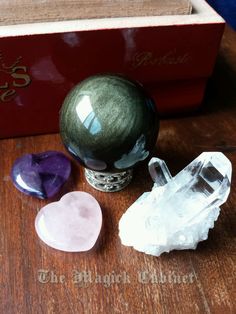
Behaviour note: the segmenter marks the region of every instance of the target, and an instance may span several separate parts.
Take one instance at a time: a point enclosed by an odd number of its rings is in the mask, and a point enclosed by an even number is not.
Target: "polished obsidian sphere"
[[[133,167],[140,161],[144,160],[148,157],[156,142],[159,124],[156,112],[155,105],[151,99],[140,85],[121,76],[109,75],[97,75],[89,78],[83,81],[74,88],[67,96],[62,107],[60,117],[60,130],[62,139],[69,152],[82,163],[85,167],[95,171],[112,172],[125,170]]]

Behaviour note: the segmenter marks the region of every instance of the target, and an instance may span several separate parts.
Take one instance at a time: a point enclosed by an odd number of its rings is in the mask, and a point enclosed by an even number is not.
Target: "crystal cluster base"
[[[105,192],[116,192],[121,190],[124,188],[131,182],[132,178],[133,171],[134,170],[130,169],[126,171],[113,173],[100,172],[92,171],[94,170],[85,169],[85,176],[88,183],[93,187],[98,190]]]
[[[144,193],[126,212],[121,218],[119,224],[119,234],[122,244],[133,247],[137,250],[152,255],[158,256],[164,252],[168,252],[175,249],[195,249],[199,241],[206,240],[208,236],[209,229],[214,227],[214,223],[217,219],[220,212],[219,206],[226,202],[230,189],[232,167],[231,163],[224,154],[217,152],[204,152],[173,178],[172,177],[164,161],[154,157],[149,164],[149,168],[150,174],[154,181],[154,186],[151,192]]]

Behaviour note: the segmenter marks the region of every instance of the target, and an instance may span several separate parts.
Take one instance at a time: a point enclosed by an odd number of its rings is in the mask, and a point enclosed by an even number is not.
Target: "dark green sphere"
[[[148,157],[156,142],[159,125],[154,102],[147,95],[143,88],[136,83],[120,76],[110,75],[97,75],[89,78],[83,81],[74,88],[67,96],[62,107],[60,117],[60,130],[62,139],[69,152],[83,164],[87,168],[97,171],[109,172],[122,171],[131,168],[141,161]]]

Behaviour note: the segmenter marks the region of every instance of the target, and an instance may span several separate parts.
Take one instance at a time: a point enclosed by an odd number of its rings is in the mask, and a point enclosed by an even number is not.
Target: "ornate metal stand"
[[[132,179],[133,170],[131,169],[128,170],[123,172],[115,173],[98,172],[91,170],[85,168],[85,176],[88,183],[93,187],[98,190],[105,192],[114,192],[119,191],[126,187],[130,182]]]

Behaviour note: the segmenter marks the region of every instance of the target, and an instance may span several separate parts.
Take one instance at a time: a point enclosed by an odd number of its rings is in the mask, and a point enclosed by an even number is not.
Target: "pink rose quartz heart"
[[[90,250],[95,244],[101,230],[102,222],[102,214],[100,206],[94,197],[87,193],[78,191],[68,193],[62,197],[60,201],[51,203],[42,208],[36,216],[35,225],[36,231],[41,240],[50,246],[56,249],[69,252],[80,252]]]

